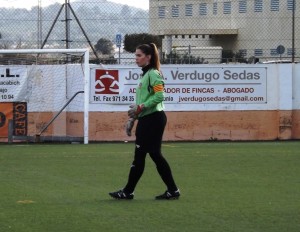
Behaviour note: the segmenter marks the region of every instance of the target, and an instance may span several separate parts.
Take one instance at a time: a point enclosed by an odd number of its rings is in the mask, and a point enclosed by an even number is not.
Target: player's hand
[[[126,124],[126,134],[129,136],[131,136],[131,132],[134,125],[136,119],[134,118],[129,118]]]
[[[144,107],[144,105],[143,104],[139,105],[134,104],[129,106],[130,109],[128,111],[128,116],[131,118],[135,118],[143,111]]]

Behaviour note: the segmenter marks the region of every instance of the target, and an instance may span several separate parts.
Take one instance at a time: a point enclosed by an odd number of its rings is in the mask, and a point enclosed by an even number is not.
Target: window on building
[[[288,56],[292,56],[293,54],[293,49],[292,48],[288,48],[287,50],[287,54]],[[296,55],[296,52],[294,48],[294,55]]]
[[[254,55],[257,56],[263,56],[263,49],[255,49],[254,51]]]
[[[216,15],[217,15],[217,5],[218,7],[217,2],[214,2],[213,5],[213,14]]]
[[[279,0],[271,0],[271,11],[279,11]]]
[[[185,16],[192,16],[193,14],[193,5],[191,4],[186,4],[185,7]]]
[[[247,11],[247,1],[245,0],[240,0],[239,3],[239,13],[246,13]]]
[[[202,15],[207,15],[207,3],[200,3],[199,10],[199,14]]]
[[[231,2],[227,2],[229,1],[223,3],[223,14],[231,14]]]
[[[160,6],[158,9],[158,17],[161,18],[165,18],[166,8],[165,6]]]
[[[172,8],[172,17],[179,17],[179,5],[173,5]]]
[[[270,49],[270,55],[273,56],[277,56],[278,55],[277,50],[278,49]]]
[[[296,0],[287,0],[287,9],[290,10],[296,9]],[[293,6],[294,4],[294,8]]]
[[[254,12],[262,12],[263,10],[263,0],[255,0],[254,3]]]

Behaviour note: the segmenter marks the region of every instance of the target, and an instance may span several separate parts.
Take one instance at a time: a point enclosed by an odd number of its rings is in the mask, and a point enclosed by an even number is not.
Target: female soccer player
[[[145,165],[145,160],[147,152],[156,165],[157,170],[163,181],[167,185],[167,190],[162,194],[155,197],[155,199],[178,199],[180,195],[180,192],[175,183],[169,164],[163,156],[161,152],[162,137],[167,120],[166,116],[163,110],[164,106],[163,102],[164,96],[164,83],[160,71],[160,64],[158,51],[155,43],[150,44],[143,44],[137,47],[135,53],[137,65],[142,68],[143,74],[136,91],[136,104],[130,106],[128,113],[129,119],[126,126],[126,133],[130,136],[135,120],[138,120],[136,131],[135,153],[133,162],[130,170],[127,184],[123,189],[118,191],[109,193],[110,196],[116,199],[133,199],[134,195],[134,190],[139,180],[143,173]]]

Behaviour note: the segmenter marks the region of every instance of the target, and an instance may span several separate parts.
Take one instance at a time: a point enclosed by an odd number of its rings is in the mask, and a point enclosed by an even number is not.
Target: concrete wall
[[[300,110],[289,111],[267,110],[263,111],[216,111],[194,112],[174,112],[166,111],[168,120],[164,136],[164,141],[193,141],[216,140],[248,141],[255,140],[283,140],[300,139]],[[125,123],[127,119],[127,112],[91,112],[89,120],[89,141],[130,141],[134,140],[134,136],[128,137],[125,132]],[[43,134],[44,136],[51,135],[62,136],[66,134],[74,136],[82,136],[83,132],[83,113],[69,113],[57,119],[62,121],[61,126],[51,127]],[[28,129],[30,134],[36,134],[40,130],[42,125],[37,122],[42,120],[36,117],[37,113],[30,113],[29,118]],[[44,113],[38,117],[43,117],[42,121],[46,121],[53,116],[48,113]],[[68,121],[65,125],[64,120]],[[55,125],[59,125],[58,121]]]
[[[290,112],[292,111],[215,111],[211,112],[166,112],[168,120],[164,136],[164,140],[169,141],[182,141],[189,140],[193,141],[212,140],[232,140],[236,141],[243,140],[278,140],[300,139],[300,111]],[[124,123],[126,120],[126,114],[110,113],[92,113],[90,119],[90,140],[94,141],[115,141],[132,140],[135,138],[125,136]]]

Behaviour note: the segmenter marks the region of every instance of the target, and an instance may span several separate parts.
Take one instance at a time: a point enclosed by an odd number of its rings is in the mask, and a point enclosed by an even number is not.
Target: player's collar
[[[142,68],[143,74],[144,76],[147,72],[148,71],[152,68],[150,67],[152,66],[148,65]]]

